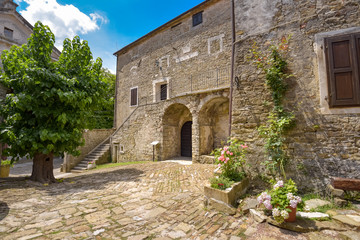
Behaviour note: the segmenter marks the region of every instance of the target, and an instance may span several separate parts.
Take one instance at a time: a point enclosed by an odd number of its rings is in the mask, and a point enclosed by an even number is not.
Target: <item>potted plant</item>
[[[267,211],[271,211],[272,216],[278,223],[287,222],[292,222],[296,221],[296,210],[299,205],[303,203],[301,197],[294,195],[297,193],[297,189],[296,185],[293,180],[290,179],[286,182],[281,180],[276,182],[276,184],[273,180],[273,186],[271,190],[263,192],[259,195],[257,199],[260,204],[264,205]]]
[[[13,164],[12,165],[11,160],[1,160],[0,169],[0,178],[10,177],[9,176],[10,170],[10,166],[11,168]]]
[[[90,169],[92,169],[96,167],[96,165],[95,161],[89,161],[87,167],[88,171]]]
[[[227,142],[227,145],[222,148],[215,149],[212,154],[215,156],[215,162],[218,167],[215,171],[217,176],[210,179],[210,186],[204,186],[205,197],[212,198],[224,202],[235,207],[236,201],[240,196],[246,192],[249,182],[248,178],[246,178],[246,174],[244,166],[246,162],[245,158],[245,154],[248,147],[246,144],[244,144],[236,139],[232,139]]]

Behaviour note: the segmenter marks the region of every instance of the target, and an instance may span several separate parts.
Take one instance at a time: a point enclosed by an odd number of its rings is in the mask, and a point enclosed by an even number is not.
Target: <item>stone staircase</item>
[[[88,154],[86,155],[84,159],[75,166],[71,171],[71,172],[75,173],[79,173],[83,172],[87,170],[88,162],[95,161],[96,164],[108,162],[107,159],[109,157],[110,149],[110,144],[111,143],[107,142],[100,145]]]

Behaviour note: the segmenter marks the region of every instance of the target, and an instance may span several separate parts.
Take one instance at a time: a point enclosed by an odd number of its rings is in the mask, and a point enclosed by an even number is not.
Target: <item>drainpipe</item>
[[[235,5],[234,0],[232,0],[231,3],[231,14],[232,32],[232,46],[231,65],[231,73],[230,88],[230,92],[229,111],[229,137],[231,134],[232,116],[233,95],[233,84],[234,74],[235,48],[236,35],[235,30]]]

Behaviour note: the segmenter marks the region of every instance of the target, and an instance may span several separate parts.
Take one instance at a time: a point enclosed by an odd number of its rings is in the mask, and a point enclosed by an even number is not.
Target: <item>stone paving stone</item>
[[[0,181],[0,201],[7,203],[10,209],[8,215],[0,221],[0,239],[10,240],[34,236],[38,239],[124,239],[132,237],[147,237],[155,239],[228,239],[240,236],[251,226],[258,231],[248,235],[248,239],[269,239],[275,236],[268,233],[274,231],[279,237],[274,239],[286,239],[287,235],[275,227],[265,224],[256,225],[252,220],[238,214],[234,216],[228,216],[212,210],[205,209],[203,203],[203,187],[211,176],[214,166],[196,164],[185,166],[174,163],[159,162],[118,167],[113,169],[94,170],[67,178],[61,183],[46,186],[28,181]],[[344,211],[335,214],[358,215],[356,211]],[[305,234],[300,234],[298,239],[306,239]]]

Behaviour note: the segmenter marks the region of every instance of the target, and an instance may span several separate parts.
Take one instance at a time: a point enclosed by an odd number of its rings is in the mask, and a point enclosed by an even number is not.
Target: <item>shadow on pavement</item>
[[[34,188],[37,190],[46,192],[50,195],[58,195],[66,193],[74,193],[92,190],[99,190],[104,189],[106,184],[125,182],[137,182],[140,180],[140,176],[145,172],[138,169],[129,167],[130,168],[124,168],[112,170],[109,170],[105,172],[101,172],[95,171],[90,174],[83,174],[76,176],[63,179],[63,181],[58,183],[50,184],[49,185],[31,181],[27,178],[13,178],[9,177],[9,178],[0,179],[0,191],[6,189],[19,189]]]
[[[0,221],[5,218],[8,214],[9,212],[9,208],[7,204],[8,203],[2,202],[0,200]]]

